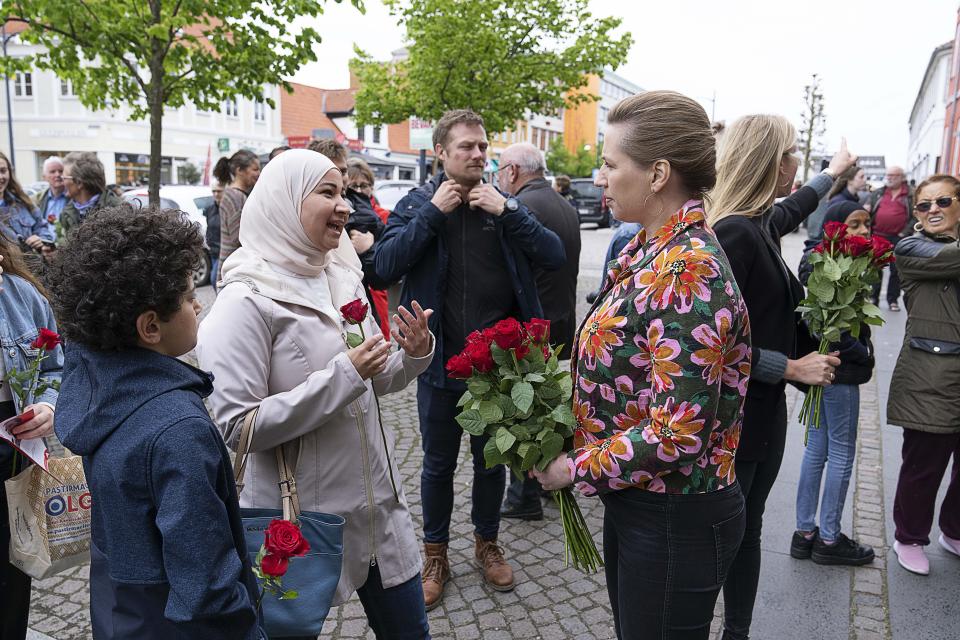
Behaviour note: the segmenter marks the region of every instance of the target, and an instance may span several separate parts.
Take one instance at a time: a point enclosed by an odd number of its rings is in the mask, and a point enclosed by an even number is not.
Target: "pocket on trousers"
[[[717,584],[722,585],[725,581],[728,572],[736,555],[743,537],[745,528],[745,506],[741,504],[737,514],[727,519],[713,525],[715,548]]]

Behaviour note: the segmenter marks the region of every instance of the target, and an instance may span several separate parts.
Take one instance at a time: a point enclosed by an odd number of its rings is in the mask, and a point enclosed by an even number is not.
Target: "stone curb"
[[[871,564],[855,568],[851,573],[850,614],[850,640],[890,640],[892,636],[889,619],[889,606],[886,575],[886,559],[889,552],[885,530],[882,463],[883,459],[881,426],[878,403],[878,384],[875,376],[870,382],[860,387],[860,417],[858,429],[858,447],[855,471],[855,484],[853,522],[853,535],[855,539],[874,548],[876,556]]]

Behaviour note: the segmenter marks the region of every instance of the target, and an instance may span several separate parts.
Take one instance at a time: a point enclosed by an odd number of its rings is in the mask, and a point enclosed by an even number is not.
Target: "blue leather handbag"
[[[275,448],[280,481],[282,509],[242,508],[241,513],[247,550],[253,565],[264,540],[264,533],[272,520],[281,518],[298,524],[311,547],[306,556],[291,559],[287,572],[282,579],[284,589],[298,591],[298,598],[283,601],[269,593],[261,593],[261,606],[263,627],[271,639],[295,636],[319,636],[332,602],[341,573],[343,548],[342,541],[344,519],[340,515],[300,511],[295,479],[295,466],[288,463],[282,446]],[[238,495],[243,489],[243,477],[257,413],[255,408],[245,416],[238,443],[234,469]]]

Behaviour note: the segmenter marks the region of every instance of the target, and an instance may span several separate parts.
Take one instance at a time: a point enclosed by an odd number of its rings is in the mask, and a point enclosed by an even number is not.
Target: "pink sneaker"
[[[924,552],[923,546],[914,544],[905,544],[895,541],[894,544],[894,550],[897,555],[899,563],[905,569],[913,573],[921,575],[929,575],[930,566],[929,561]]]
[[[939,542],[941,546],[949,552],[960,557],[960,540],[951,538],[942,533],[939,535]]]

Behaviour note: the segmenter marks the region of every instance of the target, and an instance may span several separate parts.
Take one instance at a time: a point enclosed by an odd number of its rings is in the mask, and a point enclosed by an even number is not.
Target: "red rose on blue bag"
[[[275,577],[281,577],[287,572],[289,565],[289,558],[272,554],[267,554],[262,558],[260,568],[265,575]]]
[[[289,521],[275,518],[266,529],[264,545],[269,553],[285,557],[302,556],[309,552],[310,547],[298,526]]]

